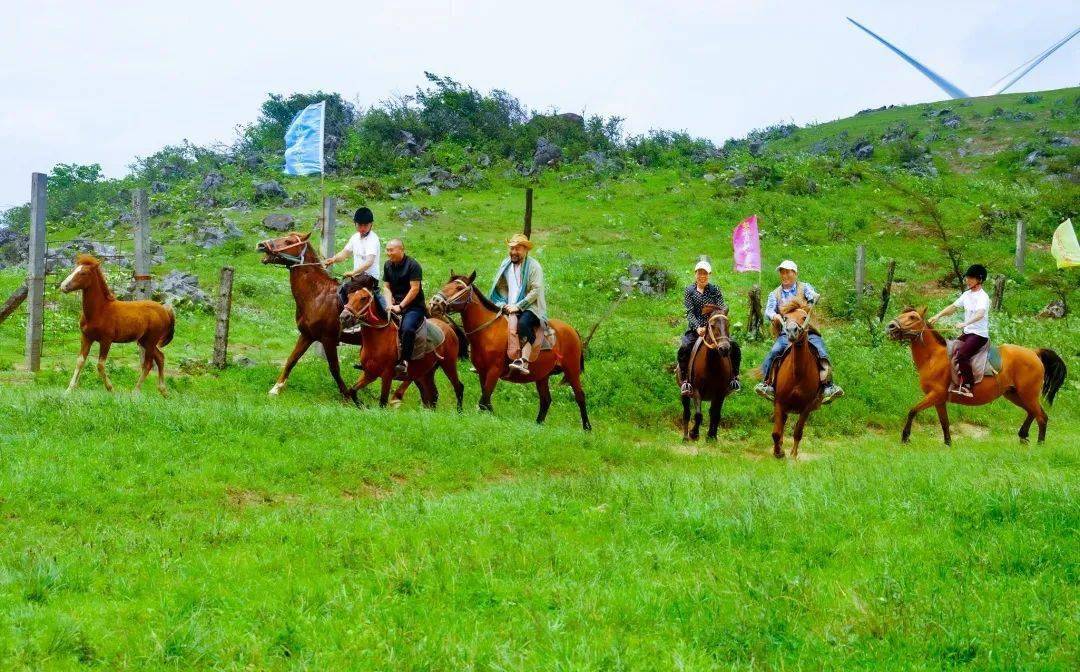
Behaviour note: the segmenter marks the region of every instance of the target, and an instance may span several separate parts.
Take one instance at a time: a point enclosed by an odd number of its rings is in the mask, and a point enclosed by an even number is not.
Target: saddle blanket
[[[539,347],[534,347],[530,356],[530,363],[535,361],[541,352],[552,350],[556,344],[556,333],[554,329],[549,327],[543,332]]]
[[[411,360],[417,360],[435,351],[445,341],[445,334],[440,327],[429,319],[425,319],[421,327],[417,330],[413,354]]]
[[[1001,370],[1001,355],[997,346],[988,341],[971,359],[972,372],[975,384],[979,383],[985,376],[994,376]],[[959,369],[953,354],[960,341],[954,340],[947,340],[947,351],[951,364],[951,380],[954,385],[960,385]]]

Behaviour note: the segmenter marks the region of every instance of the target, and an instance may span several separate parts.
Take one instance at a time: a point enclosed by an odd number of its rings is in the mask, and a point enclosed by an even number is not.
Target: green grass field
[[[454,414],[446,386],[438,411],[419,410],[415,392],[400,410],[355,409],[341,402],[320,358],[307,354],[280,399],[265,396],[296,336],[286,270],[261,265],[254,250],[267,209],[200,214],[229,217],[245,237],[208,252],[181,241],[199,217],[157,217],[152,230],[167,252],[158,277],[176,267],[193,272],[213,291],[221,265],[236,267],[230,353],[251,358],[254,366],[208,370],[215,322],[210,311],[180,308],[176,339],[166,350],[171,397],[132,396],[136,348],[114,346],[109,372],[119,391],[109,396],[89,366],[76,393],[63,395],[77,352],[79,299],[58,294],[59,275],[48,278],[44,371],[32,376],[22,368],[25,310],[0,324],[0,669],[689,669],[1076,669],[1080,656],[1080,351],[1076,321],[1033,317],[1055,295],[1041,279],[1053,274],[1047,242],[1059,216],[1080,201],[1075,180],[1024,168],[1024,143],[1044,142],[1042,127],[1077,138],[1076,88],[1024,104],[1020,95],[981,99],[957,110],[965,125],[951,136],[930,141],[939,179],[901,178],[935,198],[968,262],[981,261],[1008,278],[1004,310],[992,319],[995,340],[1056,349],[1071,372],[1050,414],[1047,444],[1020,446],[1016,436],[1023,412],[1004,401],[979,409],[952,408],[954,447],[943,447],[934,413],[921,415],[909,445],[898,442],[905,411],[921,397],[908,350],[885,339],[873,313],[888,259],[898,263],[890,316],[906,303],[943,307],[955,293],[941,284],[948,262],[920,228],[910,203],[881,180],[893,174],[888,146],[862,167],[808,158],[808,146],[841,133],[874,135],[902,120],[928,133],[938,122],[913,105],[803,129],[768,146],[766,160],[737,154],[728,164],[595,175],[571,165],[528,179],[492,167],[482,187],[408,199],[438,214],[408,227],[395,215],[399,201],[370,201],[382,239],[400,235],[423,265],[429,297],[450,272],[477,269],[485,287],[521,219],[523,185],[536,188],[535,255],[545,267],[551,312],[586,332],[611,303],[630,260],[663,266],[678,278],[666,297],[631,296],[598,329],[586,359],[585,387],[596,431],[582,433],[569,389],[556,385],[548,423],[537,428],[535,390],[500,384],[493,417],[476,412],[477,378],[465,368],[466,413]],[[738,325],[747,383],[769,344],[746,339],[747,290],[758,277],[730,272],[730,229],[750,212],[761,216],[766,268],[790,256],[825,296],[819,315],[846,397],[812,415],[798,462],[771,459],[771,408],[747,390],[728,401],[718,443],[682,444],[677,424],[680,406],[670,367],[683,323],[680,294],[698,254],[710,254]],[[758,170],[765,161],[786,175],[811,174],[820,187],[810,195],[755,184],[734,194],[724,188],[731,173]],[[1031,240],[1026,274],[1012,269],[1012,221],[981,221],[988,209],[1025,216]],[[855,297],[851,266],[857,244],[867,245],[871,295]],[[1031,122],[983,122],[997,106],[1033,112]],[[347,176],[328,184],[351,208],[365,201]],[[24,280],[20,269],[0,270],[0,298]],[[1008,151],[958,156],[958,146],[985,147],[988,137]],[[344,349],[345,379],[354,380],[355,347]],[[88,232],[132,249],[125,232]],[[308,228],[315,205],[290,210]],[[315,193],[317,182],[300,180],[287,187]],[[131,273],[112,265],[109,276],[118,285]],[[1051,158],[1076,162],[1076,145]],[[56,239],[84,232],[52,227]]]

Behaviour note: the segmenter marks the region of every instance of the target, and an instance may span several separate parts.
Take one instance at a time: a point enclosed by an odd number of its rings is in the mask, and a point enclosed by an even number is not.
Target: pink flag
[[[761,271],[761,261],[758,226],[756,214],[751,216],[739,223],[734,229],[732,238],[734,254],[735,272],[756,271]]]

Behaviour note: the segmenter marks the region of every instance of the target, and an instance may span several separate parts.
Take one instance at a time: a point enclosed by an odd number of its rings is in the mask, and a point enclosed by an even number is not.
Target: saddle
[[[970,360],[975,385],[985,377],[997,375],[1001,368],[1001,357],[999,347],[988,341]],[[952,384],[960,385],[959,369],[954,354],[956,348],[959,343],[959,340],[947,340],[947,351],[951,364],[950,371]]]
[[[541,352],[552,350],[555,346],[557,341],[556,332],[549,324],[546,329],[538,329],[540,333],[539,343],[534,340],[532,351],[529,358],[530,363],[535,362]],[[507,338],[507,349],[508,353],[513,343],[511,340],[515,336],[508,331]]]
[[[777,376],[782,363],[790,354],[792,350],[792,345],[790,342],[781,353],[774,359],[772,363],[766,379],[767,383],[775,387]],[[819,369],[820,367],[820,359],[815,348],[810,347],[810,351],[813,355],[815,359],[819,361]],[[816,330],[811,327],[811,332],[820,335]]]
[[[420,359],[435,351],[445,340],[445,334],[441,328],[429,319],[425,319],[421,327],[417,330],[414,345],[414,349],[411,361]],[[400,341],[399,343],[399,356],[400,354]]]

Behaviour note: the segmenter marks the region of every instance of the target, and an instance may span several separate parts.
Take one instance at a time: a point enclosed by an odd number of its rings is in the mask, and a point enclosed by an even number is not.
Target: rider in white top
[[[982,264],[974,264],[966,271],[964,280],[968,289],[954,302],[929,319],[927,323],[932,326],[942,317],[952,314],[962,307],[965,311],[964,320],[958,325],[962,330],[954,355],[960,372],[961,384],[957,387],[951,387],[948,392],[966,397],[973,397],[974,376],[971,365],[971,358],[981,350],[989,340],[989,321],[990,299],[982,287],[987,275],[987,270]]]

